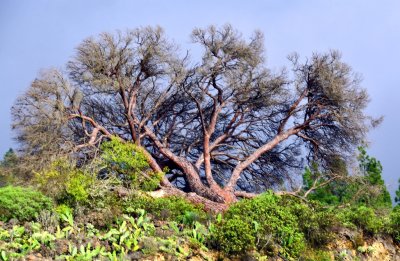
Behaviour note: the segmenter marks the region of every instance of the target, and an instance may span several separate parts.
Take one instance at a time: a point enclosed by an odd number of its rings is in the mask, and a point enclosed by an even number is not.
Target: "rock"
[[[137,251],[135,252],[129,253],[128,255],[128,259],[131,260],[142,260],[143,258],[143,253],[139,251]]]
[[[121,187],[117,187],[119,188],[115,188],[117,189],[115,190],[118,196],[118,197],[123,198],[129,196],[130,192],[127,188]]]
[[[69,248],[69,244],[68,240],[64,239],[59,239],[61,240],[56,240],[55,245],[55,249],[57,254],[60,255],[65,254],[67,253]]]
[[[40,260],[35,256],[36,255],[31,254],[27,256],[26,259],[28,261]]]
[[[9,220],[8,223],[9,225],[13,226],[19,224],[19,223],[18,219],[14,218],[13,218]]]

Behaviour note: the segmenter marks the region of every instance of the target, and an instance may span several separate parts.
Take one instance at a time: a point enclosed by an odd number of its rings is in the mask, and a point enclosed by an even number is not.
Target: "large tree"
[[[342,62],[340,54],[336,51],[314,55],[302,63],[296,54],[291,56],[292,70],[275,73],[267,68],[264,58],[264,37],[258,31],[247,41],[230,25],[219,28],[194,29],[190,39],[201,47],[202,53],[200,59],[192,59],[187,51],[183,56],[176,45],[166,37],[161,28],[146,27],[113,34],[106,33],[84,40],[77,48],[75,56],[68,62],[66,74],[53,70],[36,79],[26,93],[19,98],[13,108],[14,124],[25,154],[41,157],[47,153],[68,151],[79,157],[90,157],[91,150],[104,140],[114,136],[142,147],[153,170],[160,171],[167,166],[169,171],[162,183],[163,188],[173,192],[177,188],[210,202],[228,204],[244,196],[270,188],[275,188],[291,178],[295,170],[303,166],[304,159],[316,161],[322,166],[334,155],[346,159],[364,138],[371,124],[371,118],[362,112],[368,103],[368,96],[365,90],[359,86],[359,78],[346,63]]]

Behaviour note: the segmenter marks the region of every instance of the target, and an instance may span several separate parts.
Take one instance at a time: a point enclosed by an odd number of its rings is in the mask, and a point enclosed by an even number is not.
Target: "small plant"
[[[376,248],[372,246],[368,246],[367,249],[367,253],[371,254],[375,252],[376,252]]]
[[[191,227],[195,225],[195,224],[199,218],[198,214],[196,212],[190,211],[186,211],[183,216],[183,220],[182,220],[184,225]]]
[[[359,246],[357,249],[358,252],[362,253],[366,253],[367,251],[367,247],[363,246]]]
[[[346,260],[347,256],[348,258],[348,254],[347,250],[342,250],[339,254],[338,256],[339,260]]]
[[[104,247],[96,246],[98,247],[93,248],[89,242],[86,246],[81,245],[79,248],[70,244],[69,243],[68,255],[63,255],[58,257],[66,260],[77,260],[88,261],[92,260],[96,257],[100,256],[106,256],[107,254]]]
[[[7,254],[3,249],[0,253],[0,257],[2,261],[8,261],[9,259],[8,255]]]
[[[54,232],[54,231],[58,225],[59,218],[57,213],[48,210],[44,210],[40,212],[37,218],[37,220],[41,225],[43,228],[49,231]]]

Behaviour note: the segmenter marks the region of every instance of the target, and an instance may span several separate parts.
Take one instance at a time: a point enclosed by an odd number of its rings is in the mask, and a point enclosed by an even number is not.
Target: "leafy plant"
[[[94,247],[91,246],[91,243],[89,243],[85,246],[81,245],[79,248],[70,244],[69,243],[68,255],[62,255],[58,257],[67,260],[71,260],[88,261],[92,260],[96,257],[100,256],[100,255],[104,256],[108,254],[105,252],[105,248],[103,247],[98,246]]]

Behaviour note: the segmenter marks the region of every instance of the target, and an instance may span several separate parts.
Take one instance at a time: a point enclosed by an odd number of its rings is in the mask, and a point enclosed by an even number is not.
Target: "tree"
[[[284,71],[275,74],[265,67],[263,35],[256,31],[248,42],[228,24],[220,29],[213,26],[204,29],[195,28],[191,36],[192,41],[202,47],[203,52],[200,61],[193,61],[188,54],[180,56],[179,48],[168,39],[161,28],[146,27],[114,34],[105,33],[85,40],[80,44],[74,57],[67,65],[67,75],[53,70],[36,79],[26,93],[18,99],[13,109],[14,127],[18,132],[18,138],[26,155],[37,155],[41,158],[48,153],[74,152],[77,157],[90,159],[92,151],[103,141],[115,136],[123,141],[132,142],[142,148],[153,171],[160,172],[166,165],[171,172],[162,180],[163,188],[177,192],[176,187],[199,198],[224,205],[236,201],[237,197],[250,196],[267,188],[275,188],[291,178],[292,173],[303,166],[303,151],[307,152],[306,158],[318,162],[323,167],[332,155],[338,155],[345,160],[364,138],[373,120],[362,112],[368,103],[368,94],[359,85],[359,79],[336,50],[323,54],[313,54],[311,58],[302,63],[297,55],[290,56],[293,66],[291,75]]]
[[[351,195],[354,191],[353,186],[356,182],[356,180],[349,176],[346,163],[338,157],[332,159],[328,168],[322,171],[321,172],[317,165],[314,161],[310,167],[306,168],[303,174],[303,185],[302,190],[300,190],[298,194],[308,199],[318,201],[324,204],[331,205],[337,205],[347,203]]]
[[[11,148],[4,154],[3,159],[0,164],[2,166],[0,167],[9,168],[15,167],[18,161],[18,157],[12,148]]]
[[[4,154],[2,162],[1,160],[0,163],[0,186],[4,185],[12,178],[11,176],[16,173],[13,173],[16,169],[18,162],[19,164],[19,159],[18,157],[12,148],[11,148]]]
[[[387,190],[384,181],[382,177],[382,173],[383,169],[381,163],[375,158],[369,156],[366,152],[365,148],[359,146],[359,155],[358,157],[360,168],[366,180],[366,182],[369,186],[370,193],[362,198],[360,200],[369,205],[377,207],[392,207],[392,202],[390,194]]]
[[[395,202],[398,204],[400,204],[400,185],[399,186],[398,190],[396,190],[395,195],[396,195],[395,198]],[[398,182],[399,182],[399,185],[400,183],[400,178]]]
[[[312,164],[311,168],[306,168],[303,177],[303,185],[304,195],[310,199],[316,200],[329,205],[341,205],[345,204],[362,205],[375,208],[379,208],[383,207],[390,208],[392,207],[391,197],[382,178],[382,165],[377,159],[368,155],[364,147],[358,147],[359,152],[358,159],[361,175],[348,175],[346,163],[339,159],[334,159],[332,162],[333,165],[325,173],[321,173],[316,165]]]

